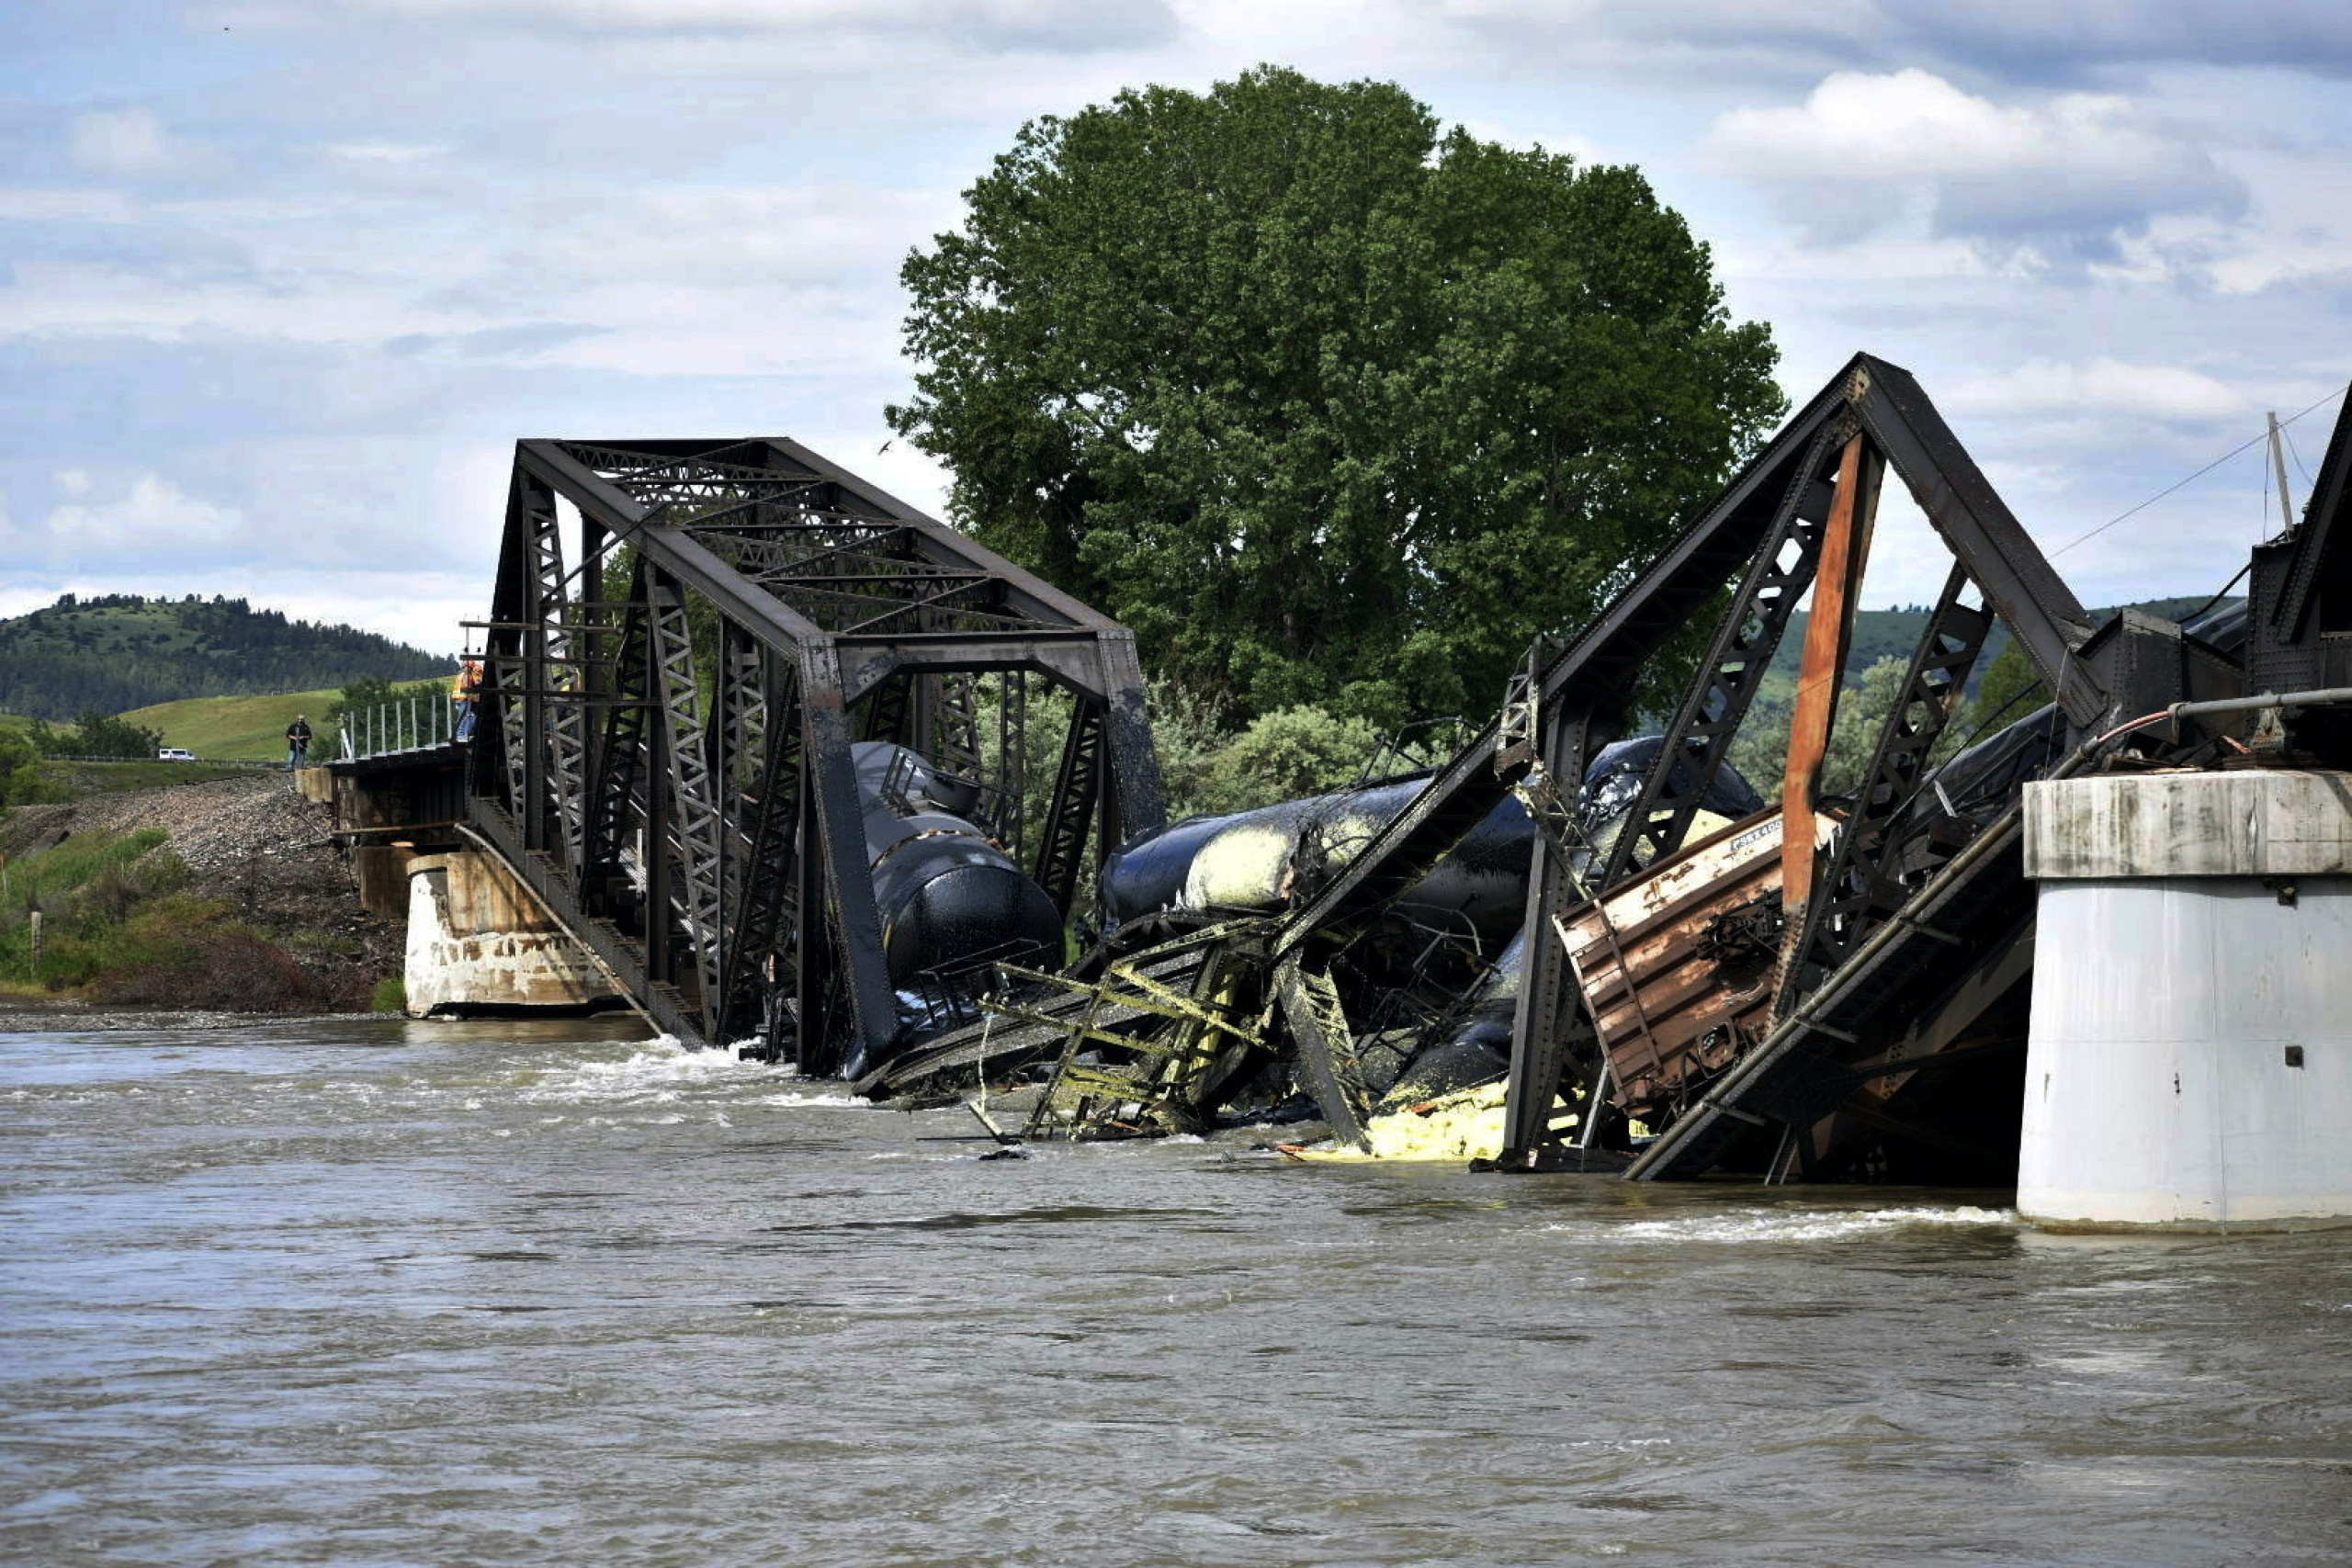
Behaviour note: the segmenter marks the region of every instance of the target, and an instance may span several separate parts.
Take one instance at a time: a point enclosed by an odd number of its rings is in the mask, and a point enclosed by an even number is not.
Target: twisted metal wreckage
[[[2171,705],[2285,688],[2312,659],[2324,525],[2256,554],[2252,603],[2184,626],[2129,609],[2097,625],[2027,536],[1906,371],[1857,355],[1628,590],[1578,634],[1538,643],[1497,715],[1444,765],[1237,816],[1167,825],[1131,636],[1080,604],[787,440],[520,444],[487,653],[483,736],[469,762],[470,819],[662,1028],[918,1104],[1043,1077],[1027,1132],[1113,1136],[1278,1115],[1303,1092],[1340,1146],[1363,1147],[1462,1097],[1502,1099],[1497,1169],[1617,1169],[1646,1180],[1728,1169],[1811,1179],[2002,1179],[2012,1162],[2034,910],[2019,856],[2018,795],[2026,778],[2212,758],[2251,722],[2236,715],[2115,731]],[[1878,496],[1892,468],[1953,558],[1858,793],[1824,799],[1820,776]],[[1782,803],[1768,810],[1726,758],[1800,599],[1812,589]],[[1934,755],[1996,621],[2025,651],[2054,701],[1937,766]],[[1638,684],[1679,633],[1712,616],[1713,639],[1663,734],[1627,740]],[[1060,933],[1091,873],[1103,934],[1065,967]],[[1048,712],[1064,730],[1049,788],[1030,775],[1031,731]],[[2338,509],[2351,459],[2340,429],[2312,515]],[[578,510],[579,540],[567,570],[559,497]],[[1024,798],[1044,831],[1023,845]]]

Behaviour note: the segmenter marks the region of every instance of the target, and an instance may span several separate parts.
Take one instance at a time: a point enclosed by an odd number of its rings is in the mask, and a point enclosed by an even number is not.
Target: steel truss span
[[[662,1027],[690,1045],[735,1044],[815,1074],[857,1073],[891,1045],[907,998],[888,965],[852,745],[892,741],[918,756],[1068,914],[1090,862],[1166,819],[1132,634],[1040,580],[787,438],[524,441],[516,444],[493,606],[483,629],[485,677],[468,784],[472,821]]]
[[[1903,1090],[1935,1078],[1917,1058],[1984,1050],[1967,1031],[2030,966],[2030,890],[2018,863],[2014,803],[1954,803],[1931,787],[1932,760],[1994,624],[2005,626],[2055,697],[2053,748],[2064,759],[2110,725],[2190,695],[2223,694],[2243,683],[2237,667],[2170,624],[2132,611],[2097,626],[1907,372],[1881,359],[1856,355],[1619,599],[1572,637],[1540,640],[1493,721],[1355,859],[1292,913],[1269,944],[1281,971],[1310,982],[1510,794],[1521,795],[1539,829],[1526,905],[1527,959],[1518,986],[1502,1169],[1576,1168],[1551,1128],[1555,1099],[1586,1089],[1590,1107],[1623,1091],[1569,954],[1568,925],[1679,852],[1801,598],[1813,592],[1781,831],[1781,886],[1770,912],[1779,950],[1746,1031],[1707,1059],[1693,1052],[1665,1131],[1628,1171],[1636,1179],[1700,1175],[1744,1139],[1753,1164],[1781,1177],[1828,1169],[1871,1134],[1919,1133],[1901,1119]],[[1889,470],[1906,486],[1952,558],[1949,578],[1872,749],[1862,789],[1825,834],[1815,828],[1815,787],[1880,487]],[[1577,843],[1562,800],[1602,746],[1627,732],[1639,683],[1696,621],[1713,631],[1625,824],[1610,844]],[[1335,1126],[1351,1133],[1362,1122],[1320,1032],[1295,1030],[1302,1073]],[[1621,985],[1643,1045],[1657,1052],[1630,968]],[[1601,914],[1608,947],[1690,933],[1614,931]],[[1898,1042],[1902,1066],[1880,1059],[1863,1041]]]

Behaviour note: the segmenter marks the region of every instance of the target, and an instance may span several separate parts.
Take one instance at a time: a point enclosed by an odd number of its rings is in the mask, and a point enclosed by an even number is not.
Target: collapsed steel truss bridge
[[[1128,1040],[1151,1070],[1148,1094],[1195,1118],[1267,1060],[1286,1064],[1341,1138],[1362,1143],[1374,1106],[1348,979],[1385,920],[1512,795],[1535,819],[1500,1168],[1574,1167],[1555,1108],[1581,1102],[1581,1142],[1629,1070],[1574,959],[1569,927],[1686,852],[1703,803],[1808,592],[1770,907],[1688,911],[1769,962],[1758,1002],[1732,1022],[1729,1045],[1695,1069],[1645,1043],[1671,1117],[1629,1172],[1638,1179],[1695,1176],[1726,1161],[1777,1179],[1849,1169],[1888,1138],[1931,1145],[1950,1130],[1915,1113],[1961,1066],[2014,1048],[2032,954],[2032,897],[2019,858],[2017,780],[2086,767],[2127,719],[2245,690],[2248,672],[2312,662],[2283,631],[2311,620],[2309,545],[2257,556],[2255,628],[2245,655],[2130,609],[2100,624],[2074,596],[1905,370],[1858,355],[1589,626],[1538,644],[1498,714],[1351,858],[1270,908],[1051,985],[1002,1020],[937,1031],[911,1055],[891,1058],[908,1000],[887,961],[852,746],[893,740],[953,782],[1064,915],[1113,850],[1165,822],[1133,638],[1114,623],[786,439],[518,443],[468,786],[468,819],[659,1025],[690,1043],[734,1043],[883,1092],[1059,1051],[1057,1077],[1086,1088],[1076,1053]],[[1852,797],[1831,809],[1819,777],[1880,494],[1890,473],[1910,491],[1951,562]],[[2052,701],[2019,744],[2040,749],[1975,797],[1952,800],[1939,781],[1962,693],[1998,626],[2024,651]],[[1560,793],[1634,724],[1638,693],[1698,626],[1710,634],[1615,838],[1585,843]],[[2220,746],[2219,730],[2189,723],[2133,739],[2146,761]],[[1059,761],[1031,778],[1031,730],[1050,709]],[[1637,1016],[1645,1003],[1622,951],[1623,995]]]
[[[858,740],[900,741],[987,802],[995,833],[1067,913],[1089,862],[1166,817],[1132,634],[1022,570],[787,438],[522,442],[516,447],[492,610],[483,630],[485,677],[468,784],[471,823],[661,1027],[693,1045],[739,1043],[819,1074],[854,1070],[894,1035],[899,1015],[869,870],[851,748]],[[1041,816],[1030,811],[1032,718],[1044,705],[1068,716]]]
[[[1311,981],[1511,792],[1522,793],[1541,826],[1551,782],[1580,780],[1589,759],[1630,725],[1638,682],[1677,635],[1696,621],[1715,628],[1624,830],[1576,878],[1577,846],[1555,831],[1538,837],[1526,910],[1529,953],[1518,993],[1502,1168],[1539,1168],[1559,1142],[1548,1128],[1555,1099],[1588,1081],[1595,1107],[1609,1091],[1607,1058],[1572,993],[1559,918],[1679,850],[1802,597],[1814,591],[1792,735],[1789,810],[1806,819],[1783,838],[1782,938],[1770,1032],[1699,1096],[1632,1168],[1637,1179],[1701,1174],[1739,1137],[1764,1137],[1772,1171],[1821,1168],[1859,1133],[1926,1134],[1886,1109],[1933,1055],[1968,1050],[1966,1029],[2030,970],[2030,886],[2021,876],[2015,807],[1984,822],[1926,794],[1930,759],[1995,622],[2006,626],[2054,695],[2063,757],[2117,722],[2185,698],[2235,694],[2239,667],[2167,622],[2131,611],[2096,626],[1905,370],[1858,355],[1595,623],[1561,643],[1541,643],[1498,716],[1343,870],[1286,920],[1271,945],[1277,971]],[[1908,487],[1953,562],[1875,746],[1859,797],[1827,842],[1815,848],[1813,795],[1880,488],[1889,468]],[[1344,1069],[1350,1043],[1317,1030],[1313,1008],[1290,1008],[1302,1074],[1340,1134],[1360,1139],[1367,1108]]]

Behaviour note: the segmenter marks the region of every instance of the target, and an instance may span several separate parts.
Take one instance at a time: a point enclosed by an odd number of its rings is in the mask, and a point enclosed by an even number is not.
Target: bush
[[[1218,776],[1224,769],[1223,751],[1234,738],[1221,727],[1212,708],[1169,682],[1152,682],[1148,700],[1155,750],[1160,765],[1170,820],[1219,809],[1207,803],[1224,797]]]
[[[12,729],[0,729],[0,814],[12,806],[64,799],[68,792],[47,776],[41,768],[38,750],[27,736]]]
[[[126,836],[100,831],[79,834],[10,866],[6,898],[0,900],[0,978],[31,980],[51,990],[83,987],[97,999],[120,1004],[258,1012],[315,1011],[339,999],[284,951],[259,933],[232,920],[227,904],[187,896],[190,874],[180,858],[162,847],[168,835],[153,829]],[[31,949],[29,912],[38,908],[43,914],[43,942],[37,959]]]
[[[220,920],[191,930],[178,922],[179,911],[165,906],[138,919],[128,927],[129,944],[143,955],[112,964],[91,979],[90,989],[100,1000],[121,1005],[263,1013],[311,1012],[322,1010],[333,1001],[329,990],[284,951],[247,928]]]
[[[72,728],[58,729],[37,718],[28,728],[26,736],[41,756],[74,756],[152,760],[162,741],[162,732],[93,710],[84,712]]]
[[[1340,717],[1317,706],[1297,705],[1261,715],[1216,755],[1216,773],[1204,795],[1208,811],[1234,811],[1327,792],[1352,784],[1378,743],[1378,731],[1368,721],[1355,717]]]
[[[1212,708],[1170,683],[1155,683],[1150,694],[1153,731],[1171,819],[1238,811],[1350,786],[1379,745],[1379,733],[1369,721],[1304,704],[1262,715],[1237,734],[1223,731]]]

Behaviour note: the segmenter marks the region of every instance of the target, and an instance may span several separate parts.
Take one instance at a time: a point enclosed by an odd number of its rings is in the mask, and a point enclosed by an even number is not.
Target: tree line
[[[68,592],[51,605],[0,624],[0,710],[65,722],[89,711],[111,714],[188,697],[254,694],[335,684],[367,675],[412,680],[448,669],[448,660],[374,633],[288,617],[282,611],[254,609],[243,598],[153,598],[125,593],[82,597]]]

